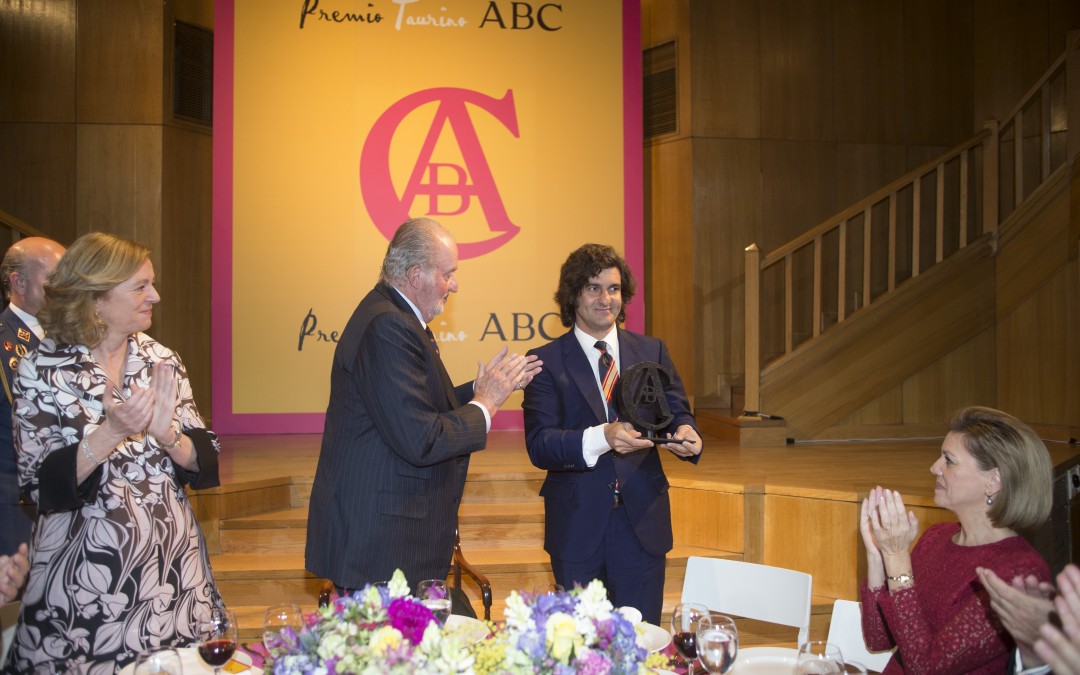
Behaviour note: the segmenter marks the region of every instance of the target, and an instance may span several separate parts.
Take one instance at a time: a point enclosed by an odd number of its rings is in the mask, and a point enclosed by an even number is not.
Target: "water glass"
[[[845,672],[843,658],[839,647],[834,644],[823,641],[809,641],[800,646],[797,660],[796,675],[826,675],[841,674]]]
[[[704,617],[699,621],[696,636],[696,646],[698,658],[704,668],[711,674],[717,674],[724,675],[731,670],[737,657],[738,647],[738,633],[734,620],[727,616],[717,613],[710,613],[708,617]]]
[[[180,656],[175,649],[168,648],[149,654],[142,655],[138,658],[134,670],[134,675],[182,675],[182,666]]]
[[[296,604],[283,604],[269,607],[264,614],[263,631],[262,636],[263,644],[268,653],[272,653],[274,649],[282,646],[284,639],[281,632],[290,628],[294,634],[300,632],[303,624],[302,612]]]
[[[437,621],[441,624],[445,624],[451,612],[452,602],[446,580],[432,579],[419,582],[417,589],[417,597],[425,607],[431,610]]]

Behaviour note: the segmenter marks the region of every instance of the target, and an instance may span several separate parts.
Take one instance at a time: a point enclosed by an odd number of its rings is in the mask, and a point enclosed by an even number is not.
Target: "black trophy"
[[[659,437],[657,431],[668,427],[674,418],[664,392],[673,380],[673,371],[655,362],[645,361],[633,365],[620,374],[618,397],[618,406],[620,418],[633,424],[635,428],[642,432],[644,439],[653,441],[654,445],[682,442]]]

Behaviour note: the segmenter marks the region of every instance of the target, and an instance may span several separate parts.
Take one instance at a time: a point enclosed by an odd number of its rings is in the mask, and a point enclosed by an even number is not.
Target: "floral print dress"
[[[143,333],[128,337],[128,355],[121,391],[114,388],[85,345],[56,344],[50,337],[22,360],[13,386],[15,438],[21,486],[40,504],[30,549],[31,567],[17,629],[4,672],[113,673],[142,654],[164,646],[188,646],[197,641],[194,625],[213,606],[222,604],[210,567],[205,541],[186,495],[185,484],[199,489],[218,485],[218,438],[206,428],[193,401],[188,377],[178,356]],[[195,446],[199,471],[191,473],[175,465],[162,447],[149,436],[128,437],[80,486],[75,483],[78,443],[105,421],[103,399],[111,395],[115,404],[131,395],[132,386],[149,387],[152,365],[158,361],[175,365],[180,396],[174,417]]]

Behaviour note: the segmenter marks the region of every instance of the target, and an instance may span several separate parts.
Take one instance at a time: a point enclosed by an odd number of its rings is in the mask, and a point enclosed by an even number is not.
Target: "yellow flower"
[[[562,612],[556,612],[549,617],[546,624],[546,641],[552,657],[562,663],[567,664],[573,657],[576,650],[583,646],[584,638],[576,629],[574,618]]]
[[[396,648],[400,646],[403,640],[403,636],[397,629],[387,625],[375,629],[371,634],[369,640],[369,645],[372,652],[380,655],[384,654],[390,649]]]

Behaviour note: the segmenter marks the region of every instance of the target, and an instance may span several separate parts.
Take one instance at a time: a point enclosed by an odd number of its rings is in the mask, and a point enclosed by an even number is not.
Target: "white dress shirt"
[[[599,457],[611,450],[604,433],[606,422],[586,429],[583,434],[582,445],[583,458],[588,467],[594,467]],[[598,364],[601,353],[595,346],[597,339],[589,335],[575,325],[574,334],[586,356],[587,360],[591,365],[592,374],[597,386],[597,390],[602,400],[604,396],[600,378]],[[611,330],[602,340],[607,343],[609,353],[613,358],[617,372],[621,372],[617,328],[613,326]]]

